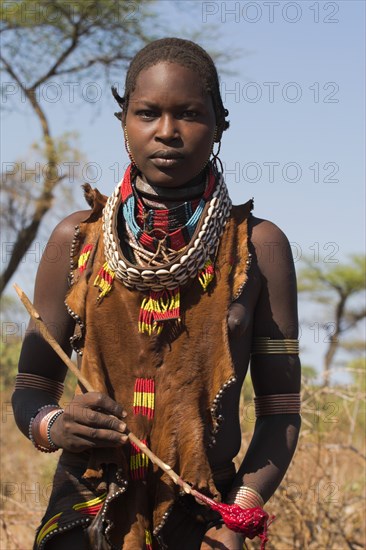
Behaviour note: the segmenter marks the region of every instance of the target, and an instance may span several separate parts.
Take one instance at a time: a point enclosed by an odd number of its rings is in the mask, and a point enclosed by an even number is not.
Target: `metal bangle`
[[[54,451],[58,450],[59,448],[52,440],[50,432],[51,427],[59,416],[64,413],[64,409],[60,408],[60,410],[56,412],[55,413],[48,423],[47,430],[47,438],[51,448]]]
[[[41,407],[40,407],[32,417],[29,424],[28,435],[29,440],[31,441],[34,447],[38,450],[42,452],[49,453],[54,452],[59,448],[49,448],[39,445],[34,439],[32,431],[33,423],[37,415],[43,410],[50,408],[58,407],[58,404],[49,404]]]

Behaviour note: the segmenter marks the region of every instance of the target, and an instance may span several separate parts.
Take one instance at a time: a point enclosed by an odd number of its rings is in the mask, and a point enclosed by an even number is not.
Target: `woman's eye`
[[[199,114],[195,111],[187,110],[183,112],[182,115],[185,118],[196,118],[198,115]]]
[[[137,112],[137,115],[141,117],[141,118],[148,119],[155,118],[157,115],[158,117],[157,113],[151,110],[141,110]]]

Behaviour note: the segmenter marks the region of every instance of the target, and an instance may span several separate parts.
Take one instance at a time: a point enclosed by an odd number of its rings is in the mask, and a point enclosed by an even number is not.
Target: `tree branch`
[[[15,81],[21,88],[26,94],[27,90],[27,89],[16,74],[11,66],[4,57],[3,55],[0,55],[0,59],[3,63],[5,67],[5,69],[8,73]]]
[[[9,262],[6,268],[0,276],[0,296],[18,267],[19,263],[37,235],[39,227],[44,216],[48,211],[50,209],[53,198],[52,193],[53,189],[66,177],[64,175],[52,181],[49,179],[45,181],[42,192],[39,198],[37,199],[35,211],[30,223],[19,231],[15,238],[15,243],[11,253]]]
[[[85,70],[99,63],[106,66],[110,65],[116,61],[126,61],[130,58],[127,56],[123,56],[120,54],[115,54],[117,55],[106,57],[107,56],[101,57],[97,57],[90,60],[87,63],[78,65],[73,67],[62,70],[57,72],[56,75],[57,76],[65,74],[73,73]]]
[[[37,89],[40,85],[46,81],[51,77],[57,75],[57,69],[67,58],[75,49],[78,44],[78,40],[80,37],[78,30],[79,26],[77,22],[74,26],[74,31],[72,36],[72,40],[70,45],[59,57],[45,75],[39,78],[30,88],[33,89]]]

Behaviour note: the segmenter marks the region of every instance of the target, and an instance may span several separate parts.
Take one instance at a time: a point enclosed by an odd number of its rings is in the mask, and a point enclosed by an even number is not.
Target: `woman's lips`
[[[168,158],[154,157],[150,159],[153,164],[158,168],[172,168],[182,163],[183,159],[182,157],[174,158]]]

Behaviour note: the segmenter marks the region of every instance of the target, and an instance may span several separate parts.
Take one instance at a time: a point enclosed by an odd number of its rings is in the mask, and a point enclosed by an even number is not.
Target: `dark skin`
[[[220,139],[220,132],[215,131],[216,125],[212,99],[205,92],[196,73],[175,63],[160,63],[141,72],[138,77],[135,90],[131,95],[127,113],[123,121],[133,157],[143,176],[149,183],[163,187],[189,185],[201,178],[200,174],[209,157],[215,137]],[[252,336],[269,336],[277,339],[297,337],[297,301],[295,273],[288,242],[284,234],[272,223],[252,217],[249,221],[254,249],[253,259],[247,283],[240,297],[232,304],[228,316],[230,345],[239,383],[232,386],[225,394],[222,402],[225,421],[218,435],[216,444],[209,452],[209,459],[213,467],[229,462],[238,452],[241,440],[239,414],[240,389],[248,368]],[[265,501],[269,499],[283,478],[295,450],[300,423],[299,415],[262,416],[256,423],[251,443],[234,482],[233,487],[245,484],[255,487]],[[97,446],[111,447],[126,443],[127,437],[124,433],[127,420],[122,406],[105,395],[94,393],[76,396],[51,428],[52,439],[61,448],[77,452]],[[61,222],[52,233],[49,243],[56,244],[62,252],[54,263],[47,261],[47,252],[43,257],[37,274],[34,302],[36,307],[54,335],[66,351],[71,354],[68,340],[74,329],[74,323],[64,307],[64,298],[68,289],[69,249],[75,226],[86,217],[87,211],[75,213]],[[255,393],[259,395],[278,393],[294,393],[300,391],[300,364],[297,355],[259,355],[251,359],[251,372]],[[20,360],[20,371],[38,374],[63,381],[67,370],[48,345],[34,333],[34,323],[30,321]],[[200,550],[242,550],[243,540],[241,536],[224,527],[207,530]],[[14,395],[15,414],[19,426],[26,435],[30,416],[20,414],[25,403],[18,394],[27,394],[27,408],[35,409],[49,402],[43,392],[27,390]],[[67,543],[75,544],[80,536],[78,547],[83,548],[81,532],[76,529],[52,541],[52,549],[64,548]],[[169,163],[150,156],[160,150],[182,156]]]

